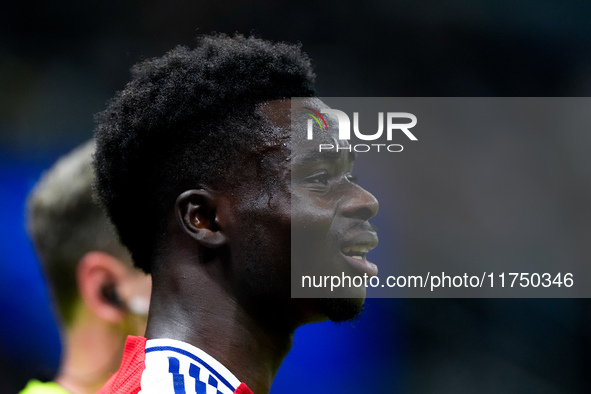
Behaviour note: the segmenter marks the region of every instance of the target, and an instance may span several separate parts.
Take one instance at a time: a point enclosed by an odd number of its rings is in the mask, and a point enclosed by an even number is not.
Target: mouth
[[[341,252],[346,256],[361,261],[366,260],[366,256],[369,251],[374,248],[369,246],[359,245],[352,245],[354,246],[345,247],[341,249]]]
[[[367,260],[367,254],[377,246],[377,237],[374,232],[363,236],[364,239],[350,242],[341,248],[341,252],[347,261],[355,270],[360,271],[370,276],[376,276],[378,273],[378,269],[375,264]]]

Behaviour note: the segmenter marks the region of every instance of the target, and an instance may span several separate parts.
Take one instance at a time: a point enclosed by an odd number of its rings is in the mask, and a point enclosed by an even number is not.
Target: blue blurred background
[[[191,46],[196,35],[213,31],[255,33],[267,39],[301,42],[314,61],[320,96],[587,96],[591,90],[591,2],[570,0],[516,1],[501,0],[411,1],[263,1],[127,0],[33,1],[4,3],[0,20],[0,392],[16,392],[31,377],[51,379],[59,362],[59,337],[41,274],[23,227],[24,198],[43,170],[66,152],[92,135],[93,116],[127,79],[129,68],[140,60],[161,54],[179,44]],[[472,392],[537,393],[588,392],[590,387],[591,322],[588,300],[467,300],[368,300],[366,312],[357,322],[336,325],[325,323],[304,327],[297,332],[293,348],[275,382],[272,393],[351,393],[380,392],[445,393]],[[578,185],[571,190],[579,202],[589,196],[589,187]],[[400,255],[381,256],[378,248],[371,259],[396,263]],[[405,231],[394,223],[377,223],[395,233]],[[581,223],[591,222],[588,209],[578,212]],[[591,232],[577,232],[580,239],[589,239]]]

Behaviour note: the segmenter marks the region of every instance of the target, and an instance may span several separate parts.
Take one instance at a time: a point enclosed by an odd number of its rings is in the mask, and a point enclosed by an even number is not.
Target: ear
[[[87,307],[96,315],[103,320],[113,323],[121,322],[127,314],[127,309],[124,303],[120,298],[118,288],[123,281],[125,276],[125,269],[122,263],[114,257],[106,253],[93,251],[86,254],[80,261],[77,270],[77,278],[79,291],[82,298]]]
[[[184,231],[190,236],[206,248],[216,248],[221,246],[227,242],[226,236],[219,226],[218,214],[216,200],[214,196],[210,191],[202,189],[187,190],[178,196],[175,207],[177,219]]]

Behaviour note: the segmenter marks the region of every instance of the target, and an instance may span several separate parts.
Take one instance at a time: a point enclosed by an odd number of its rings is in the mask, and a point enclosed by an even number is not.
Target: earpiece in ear
[[[148,316],[150,302],[149,298],[138,296],[136,296],[131,298],[127,304],[127,306],[130,312],[140,316]]]
[[[101,294],[104,299],[113,306],[119,309],[125,309],[125,305],[119,296],[116,289],[114,285],[110,284],[106,284],[101,287]]]

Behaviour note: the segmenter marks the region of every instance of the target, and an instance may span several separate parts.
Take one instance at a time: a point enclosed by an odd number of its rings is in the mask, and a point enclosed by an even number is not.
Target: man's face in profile
[[[301,275],[313,275],[318,279],[328,276],[370,277],[378,274],[376,265],[367,260],[367,253],[378,244],[375,228],[367,221],[377,213],[378,203],[374,196],[357,184],[353,173],[354,153],[349,152],[349,141],[337,139],[338,125],[327,117],[329,131],[317,131],[312,140],[307,140],[306,124],[307,118],[299,115],[308,112],[299,105],[318,109],[327,107],[319,99],[310,99],[300,103],[292,103],[292,115],[295,121],[292,127],[291,183],[292,231],[292,254],[293,280],[301,284]],[[355,317],[360,311],[366,295],[365,287],[342,287],[331,290],[329,284],[318,292],[331,299],[318,300],[320,308],[331,320],[345,320]],[[319,152],[319,143],[329,143],[342,149]]]
[[[280,297],[289,297],[291,266],[307,275],[325,275],[372,276],[377,275],[377,267],[366,259],[366,255],[378,242],[375,229],[368,221],[379,210],[376,198],[357,184],[352,174],[355,156],[346,149],[335,152],[318,152],[318,144],[327,142],[344,147],[349,142],[336,140],[337,127],[331,127],[334,131],[314,140],[307,140],[305,128],[306,120],[301,118],[296,104],[291,110],[291,115],[303,123],[302,127],[293,127],[287,140],[279,150],[266,158],[265,168],[271,167],[276,181],[272,191],[253,193],[251,201],[237,207],[237,214],[250,224],[242,230],[244,246],[241,253],[249,261],[244,276],[251,278],[247,281],[254,292],[262,292]],[[305,305],[309,310],[300,312],[313,320],[329,318],[338,322],[356,317],[361,310],[365,297],[365,287],[341,288],[330,294],[330,287],[321,290],[319,299],[292,299],[294,305]],[[270,102],[263,108],[263,112],[270,122],[289,131],[291,100]],[[308,99],[304,105],[327,107],[318,99]]]

